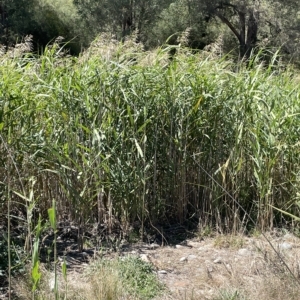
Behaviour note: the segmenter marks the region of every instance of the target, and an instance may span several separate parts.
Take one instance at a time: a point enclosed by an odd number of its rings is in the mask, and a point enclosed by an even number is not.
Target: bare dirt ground
[[[231,235],[216,235],[212,237],[206,237],[187,239],[178,244],[163,246],[153,243],[147,243],[127,244],[117,252],[102,253],[101,256],[107,257],[133,255],[138,256],[143,260],[152,264],[159,279],[166,287],[165,292],[154,300],[179,299],[227,300],[286,299],[295,300],[300,299],[299,287],[300,269],[300,239],[289,233],[273,233],[266,234],[272,245],[261,235],[251,236],[251,237]],[[81,289],[89,289],[89,283],[83,271],[89,266],[89,262],[98,257],[100,253],[88,248],[81,253],[71,248],[64,253],[68,266],[68,281],[69,289],[77,289],[80,282]]]
[[[162,247],[156,244],[141,243],[130,245],[116,255],[135,255],[152,264],[160,281],[166,285],[166,291],[154,300],[181,299],[225,300],[280,299],[300,300],[299,286],[300,270],[300,239],[289,233],[274,233],[266,235],[272,245],[261,235],[248,237],[244,236],[220,235],[209,237],[188,239],[176,245]],[[113,254],[105,254],[109,256]]]
[[[167,286],[168,293],[158,299],[260,299],[300,299],[299,286],[299,276],[300,240],[291,234],[272,235],[267,234],[278,255],[263,236],[252,237],[234,236],[217,236],[213,238],[195,239],[188,240],[174,247],[161,247],[154,249],[143,250],[139,255],[145,260],[149,260],[155,267],[160,280]],[[286,268],[285,263],[289,266],[290,271]]]

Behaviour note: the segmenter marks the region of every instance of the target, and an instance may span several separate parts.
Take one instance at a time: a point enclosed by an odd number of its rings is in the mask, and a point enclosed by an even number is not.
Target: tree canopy
[[[203,7],[209,18],[217,17],[220,21],[228,27],[237,39],[239,44],[239,53],[241,57],[248,57],[253,49],[253,48],[257,47],[258,43],[264,40],[269,44],[283,45],[285,41],[281,39],[283,35],[287,36],[293,32],[293,29],[290,23],[290,19],[297,20],[299,9],[299,1],[292,0],[284,1],[269,0],[265,1],[241,0],[229,0],[225,1],[219,0],[201,0]]]
[[[254,49],[268,48],[273,49],[280,47],[287,58],[297,60],[299,56],[300,4],[298,0],[287,0],[283,1],[275,0],[173,0],[85,0],[2,0],[0,6],[1,21],[0,26],[0,43],[7,46],[13,45],[29,34],[33,35],[36,45],[43,46],[58,36],[63,36],[66,41],[70,41],[75,53],[86,47],[100,34],[104,32],[113,38],[122,40],[133,32],[137,33],[138,41],[143,43],[146,48],[156,47],[167,42],[173,44],[179,43],[179,37],[185,32],[188,46],[197,49],[201,49],[217,40],[221,37],[224,42],[224,52],[232,51],[233,48],[238,49],[237,53],[240,58],[248,57]]]

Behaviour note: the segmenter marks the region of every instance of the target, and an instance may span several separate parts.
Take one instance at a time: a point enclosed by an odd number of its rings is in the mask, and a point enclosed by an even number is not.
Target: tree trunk
[[[235,11],[239,18],[239,28],[236,28],[231,21],[224,16],[221,12],[217,11],[215,13],[220,19],[223,23],[227,25],[239,41],[239,55],[241,59],[248,59],[250,56],[253,49],[256,45],[257,41],[258,25],[258,12],[254,9],[249,10],[248,14],[249,14],[247,22],[247,13],[245,9],[238,10],[237,7],[234,7]]]
[[[250,11],[250,13],[248,21],[247,35],[245,51],[244,56],[245,58],[249,58],[253,49],[254,49],[257,43],[258,23],[258,14],[254,11]]]
[[[240,48],[239,52],[241,60],[242,59],[249,59],[250,56],[252,51],[255,47],[257,42],[258,24],[258,15],[254,10],[250,10],[247,25],[247,33],[245,29],[246,25],[245,14],[239,13],[240,23],[241,28],[239,41],[240,43]]]

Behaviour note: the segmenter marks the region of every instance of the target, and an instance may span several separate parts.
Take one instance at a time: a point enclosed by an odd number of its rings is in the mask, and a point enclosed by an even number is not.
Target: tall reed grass
[[[216,58],[206,53],[194,53],[178,47],[176,56],[172,60],[168,59],[168,49],[159,49],[153,52],[143,52],[134,42],[111,46],[105,55],[95,46],[78,58],[61,56],[58,47],[47,48],[42,56],[17,58],[1,57],[0,72],[0,119],[1,151],[0,170],[2,216],[6,216],[9,202],[16,223],[24,222],[29,237],[39,214],[47,219],[47,210],[55,199],[58,220],[64,218],[75,220],[83,228],[89,222],[107,222],[110,229],[118,219],[126,232],[131,221],[139,220],[143,223],[184,222],[192,217],[198,219],[200,226],[214,226],[221,231],[238,231],[250,227],[249,219],[241,208],[242,206],[257,223],[251,225],[264,230],[288,221],[278,210],[274,211],[270,205],[297,215],[295,202],[299,201],[299,98],[300,88],[293,81],[294,72],[289,69],[282,71],[277,65],[276,55],[270,65],[266,65],[254,56],[251,68],[236,64],[227,59]],[[225,193],[224,189],[237,200],[240,206]]]

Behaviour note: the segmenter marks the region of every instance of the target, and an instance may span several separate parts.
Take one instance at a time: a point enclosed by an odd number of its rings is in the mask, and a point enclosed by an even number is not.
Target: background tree
[[[153,0],[113,0],[109,1],[101,0],[74,0],[74,2],[82,21],[88,29],[87,35],[90,42],[98,34],[101,32],[109,32],[114,35],[119,39],[123,38],[134,31],[138,31],[138,38],[144,42],[148,40],[149,31],[155,22],[159,13],[172,1],[168,0],[163,1]]]
[[[67,47],[70,49],[72,54],[78,54],[81,50],[81,44],[84,43],[84,40],[80,40],[81,33],[82,31],[82,27],[77,25],[81,23],[79,21],[79,17],[76,12],[76,10],[71,1],[65,1],[62,6],[60,1],[45,1],[39,0],[35,7],[34,11],[32,11],[32,20],[36,26],[31,28],[30,33],[34,36],[35,40],[39,45],[43,46],[47,44],[55,39],[59,36],[64,37],[64,42],[68,43]]]
[[[280,47],[282,51],[281,52],[285,59],[291,61],[296,62],[299,58],[299,47],[300,35],[299,37],[300,29],[300,2],[293,0],[287,0],[283,1],[277,1],[273,3],[271,8],[267,0],[263,2],[262,6],[267,13],[264,18],[265,24],[261,29],[261,37],[260,46],[270,48],[276,50]]]
[[[168,40],[168,43],[173,44],[178,44],[182,35],[187,34],[186,39],[186,44],[191,47],[201,49],[216,38],[216,34],[210,31],[209,24],[205,15],[204,15],[199,1],[195,0],[177,0],[171,4],[161,12],[157,21],[151,31],[151,38],[149,42],[154,46],[164,43]]]
[[[208,17],[216,16],[225,24],[229,27],[238,40],[240,49],[240,57],[249,56],[253,48],[256,45],[258,37],[259,15],[258,4],[252,1],[246,4],[247,1],[205,1]]]
[[[251,51],[264,39],[268,39],[268,45],[278,41],[278,34],[291,30],[290,24],[288,24],[287,20],[293,20],[297,19],[297,14],[299,10],[299,4],[297,0],[277,1],[229,0],[225,1],[217,0],[200,0],[202,5],[203,13],[206,12],[208,18],[217,18],[230,29],[238,41],[240,57],[249,57]]]
[[[2,0],[0,3],[1,23],[0,32],[0,43],[7,47],[17,42],[17,40],[29,33],[30,30],[36,26],[35,22],[31,19],[33,9],[37,3],[36,0]]]
[[[299,56],[299,52],[300,4],[299,0],[262,0],[258,1],[250,0],[161,0],[63,0],[0,0],[0,43],[7,46],[12,46],[20,41],[27,35],[33,34],[36,49],[41,48],[59,36],[63,36],[71,49],[73,54],[78,54],[83,47],[88,47],[91,41],[102,32],[108,33],[121,40],[136,30],[138,38],[148,49],[163,44],[167,39],[171,44],[178,43],[178,38],[183,31],[187,33],[187,45],[193,48],[201,48],[217,40],[222,42],[223,51],[228,52],[237,47],[239,57],[248,57],[255,48],[259,49],[268,48],[272,51],[281,47],[286,58],[296,60]]]
[[[26,35],[33,35],[35,48],[42,48],[52,40],[59,36],[63,36],[66,41],[72,40],[78,34],[78,30],[75,25],[76,25],[78,17],[71,1],[66,1],[62,4],[59,0],[55,1],[41,0],[2,0],[0,3],[1,22],[0,27],[0,43],[6,47],[13,46],[17,43],[23,40]],[[73,53],[79,53],[80,49],[80,43],[77,38],[77,46],[74,42],[70,47],[73,49]]]

